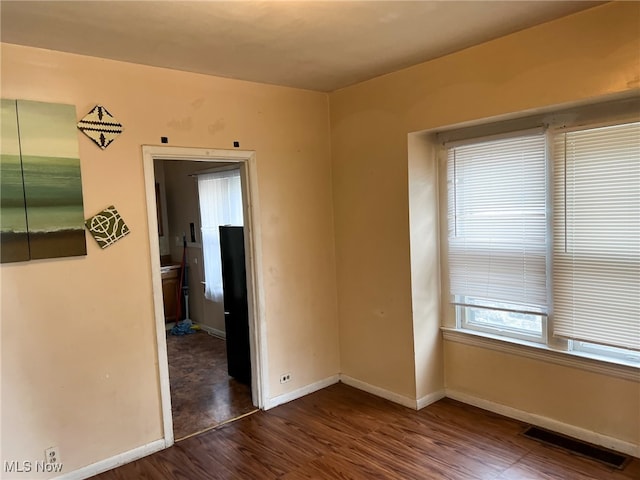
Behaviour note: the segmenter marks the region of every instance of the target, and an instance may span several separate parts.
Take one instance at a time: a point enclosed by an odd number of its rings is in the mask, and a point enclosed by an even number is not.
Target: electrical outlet
[[[285,373],[287,374],[282,374],[280,377],[280,382],[281,384],[288,383],[291,379],[291,374],[289,373]]]
[[[50,447],[45,450],[45,463],[48,464],[61,464],[62,462],[60,456],[60,452],[58,447]]]

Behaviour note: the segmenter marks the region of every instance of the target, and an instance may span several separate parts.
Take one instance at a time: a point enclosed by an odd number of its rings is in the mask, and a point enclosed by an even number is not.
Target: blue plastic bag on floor
[[[192,328],[193,324],[192,324],[191,320],[186,319],[178,323],[171,328],[170,334],[178,336],[195,333],[197,331]]]

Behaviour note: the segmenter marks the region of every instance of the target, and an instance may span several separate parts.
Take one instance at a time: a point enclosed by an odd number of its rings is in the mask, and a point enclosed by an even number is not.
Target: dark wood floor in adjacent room
[[[294,480],[305,479],[397,479],[590,480],[637,480],[640,476],[640,460],[634,459],[622,472],[593,461],[573,455],[554,447],[546,446],[522,436],[524,424],[446,398],[417,412],[341,384],[337,384],[266,412],[262,411],[211,431],[185,440],[168,449],[95,477],[100,480],[161,479],[205,480],[210,479]]]
[[[251,402],[251,395],[249,387],[238,382],[228,376],[225,340],[210,335],[203,331],[181,336],[167,335],[167,342],[174,437],[179,439],[215,426],[228,420],[245,414],[255,409]]]

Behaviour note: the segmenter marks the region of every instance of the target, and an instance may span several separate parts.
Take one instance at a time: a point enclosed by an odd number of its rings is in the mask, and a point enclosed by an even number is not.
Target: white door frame
[[[230,150],[142,145],[149,241],[153,296],[157,345],[158,365],[165,448],[174,444],[165,324],[161,277],[155,190],[154,160],[186,160],[191,161],[237,163],[240,169],[242,185],[245,226],[245,256],[246,260],[250,342],[252,374],[252,401],[259,408],[264,408],[264,400],[267,396],[267,370],[266,334],[262,283],[260,283],[262,259],[259,238],[259,215],[255,151]]]

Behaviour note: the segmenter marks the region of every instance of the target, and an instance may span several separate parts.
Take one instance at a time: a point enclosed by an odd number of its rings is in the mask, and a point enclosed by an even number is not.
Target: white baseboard
[[[53,480],[83,480],[96,475],[141,458],[161,450],[165,448],[165,439],[160,439],[114,456],[70,472],[66,473],[54,478]]]
[[[340,374],[340,381],[348,385],[388,400],[415,410],[417,409],[417,402],[413,399],[367,383],[356,379],[347,375]]]
[[[600,446],[619,452],[636,457],[640,457],[640,445],[635,444],[614,438],[543,416],[527,412],[520,410],[488,400],[483,399],[464,393],[446,388],[446,396],[455,400],[481,408],[507,417],[515,419]]]
[[[417,403],[417,409],[419,410],[428,406],[445,397],[446,394],[444,389],[429,394],[418,399],[416,403]]]
[[[201,323],[198,323],[199,327],[204,331],[212,335],[222,339],[226,339],[226,332]]]
[[[267,399],[264,406],[264,410],[268,410],[277,406],[294,400],[339,382],[340,378],[340,375],[335,375],[308,385],[293,391],[273,398]]]

